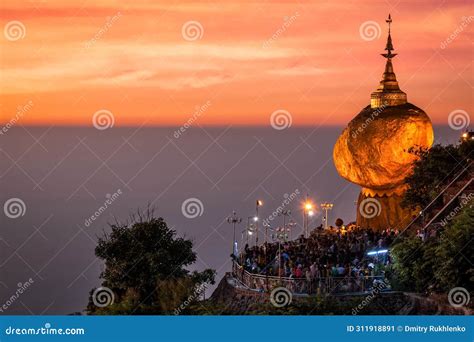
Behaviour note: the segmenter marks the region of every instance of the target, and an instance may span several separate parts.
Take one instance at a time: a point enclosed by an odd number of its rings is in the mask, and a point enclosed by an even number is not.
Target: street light
[[[322,203],[321,206],[322,209],[325,210],[325,227],[327,230],[328,226],[328,211],[333,209],[333,203],[329,203],[325,202],[326,203]]]
[[[284,226],[282,227],[278,227],[275,229],[276,233],[275,236],[278,242],[278,275],[280,279],[281,277],[281,244],[282,240],[284,242],[288,240],[289,233],[288,235],[288,233],[290,228]]]
[[[235,249],[236,241],[235,232],[236,224],[238,224],[242,222],[242,219],[238,217],[237,218],[237,214],[234,210],[233,212],[233,215],[227,218],[227,221],[228,223],[233,225],[233,238],[232,251],[232,255],[236,256],[235,255]]]
[[[254,231],[256,230],[256,224],[251,222],[257,222],[258,220],[259,219],[255,216],[248,216],[247,219],[247,229],[246,227],[247,233],[247,245],[249,241],[249,236],[252,236]]]
[[[256,244],[258,247],[258,227],[259,229],[258,225],[259,213],[258,214],[259,207],[263,205],[263,201],[259,200],[256,200],[256,212],[255,219],[254,219],[256,223]]]
[[[309,237],[309,233],[308,229],[309,223],[309,216],[314,216],[313,205],[308,199],[308,195],[306,195],[306,199],[304,204],[303,217],[303,223],[304,237],[307,238]]]

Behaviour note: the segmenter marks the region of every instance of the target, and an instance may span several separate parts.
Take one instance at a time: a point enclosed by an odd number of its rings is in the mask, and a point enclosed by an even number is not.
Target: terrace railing
[[[354,277],[350,276],[340,277],[322,277],[309,280],[305,278],[295,278],[271,276],[250,273],[235,261],[233,263],[233,275],[247,288],[263,292],[268,292],[277,287],[285,287],[293,293],[300,294],[336,294],[356,292],[366,292],[370,291],[378,284],[384,281],[384,276],[368,276]]]

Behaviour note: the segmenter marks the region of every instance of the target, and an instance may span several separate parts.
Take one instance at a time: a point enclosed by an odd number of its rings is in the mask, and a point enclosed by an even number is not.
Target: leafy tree
[[[464,208],[464,209],[443,232],[436,250],[436,267],[433,272],[437,281],[443,290],[448,291],[452,288],[459,286],[472,289],[472,285],[474,282],[474,269],[472,265],[472,260],[474,260],[474,245],[471,240],[474,236],[474,206],[471,200],[471,205]]]
[[[105,261],[105,270],[100,274],[103,281],[102,286],[110,288],[114,294],[115,300],[113,305],[98,309],[93,303],[91,290],[88,312],[96,314],[105,313],[109,314],[118,313],[122,314],[133,313],[168,313],[195,292],[195,288],[206,283],[214,283],[215,271],[210,269],[200,272],[191,272],[185,269],[196,261],[196,253],[192,250],[193,244],[191,240],[175,236],[176,232],[168,227],[163,218],[155,218],[152,210],[148,210],[146,214],[139,213],[131,217],[131,223],[127,224],[118,223],[111,225],[111,233],[105,233],[99,239],[95,250],[96,256]]]
[[[453,171],[457,165],[459,167],[466,167],[466,155],[471,153],[465,151],[461,152],[460,146],[454,145],[443,146],[438,144],[428,149],[413,149],[409,151],[420,158],[414,164],[413,173],[405,179],[405,183],[408,185],[408,189],[401,204],[407,208],[414,209],[427,206],[439,193],[443,184],[445,184],[448,180],[454,176]]]

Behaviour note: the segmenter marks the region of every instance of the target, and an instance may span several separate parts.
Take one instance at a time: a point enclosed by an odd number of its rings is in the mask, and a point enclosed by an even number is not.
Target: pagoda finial
[[[392,53],[394,49],[392,44],[391,33],[390,31],[392,20],[390,13],[386,21],[388,24],[388,36],[385,50],[388,51],[381,55],[386,58],[386,63],[384,72],[378,88],[371,95],[371,108],[378,108],[382,106],[395,106],[407,103],[407,94],[400,90],[392,64],[392,58],[398,54]]]
[[[397,55],[396,53],[394,54],[391,52],[394,50],[391,37],[391,25],[392,21],[390,13],[387,20],[386,18],[386,22],[388,23],[388,34],[386,46],[385,50],[388,52],[380,55],[388,59],[390,59],[396,56]]]

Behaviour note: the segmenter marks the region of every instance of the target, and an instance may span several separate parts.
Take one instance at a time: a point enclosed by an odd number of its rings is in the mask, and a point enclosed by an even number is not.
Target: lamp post
[[[321,208],[325,210],[325,229],[329,228],[328,227],[328,211],[333,209],[333,203],[330,203],[326,202],[321,204]]]
[[[248,216],[247,219],[247,243],[249,242],[248,239],[249,234],[251,236],[256,229],[256,224],[258,220],[259,219],[255,216]],[[250,223],[253,222],[255,223]]]
[[[263,201],[259,200],[256,200],[256,213],[255,217],[256,233],[256,245],[258,246],[259,226],[258,228],[259,214],[259,207],[263,205]]]
[[[286,217],[289,217],[291,215],[291,211],[289,210],[283,210],[277,214],[279,215],[277,216],[283,216],[283,228],[285,229],[287,225],[286,224]]]
[[[303,217],[303,223],[304,237],[307,238],[309,237],[309,227],[308,229],[309,223],[309,217],[314,215],[313,208],[313,204],[308,200],[308,196],[307,194],[306,199],[304,204]]]
[[[242,222],[242,219],[238,217],[237,218],[237,214],[234,210],[233,213],[233,215],[228,217],[227,220],[228,223],[233,225],[233,237],[232,250],[232,254],[230,254],[235,256],[235,249],[236,239],[235,232],[236,224],[238,224]]]

